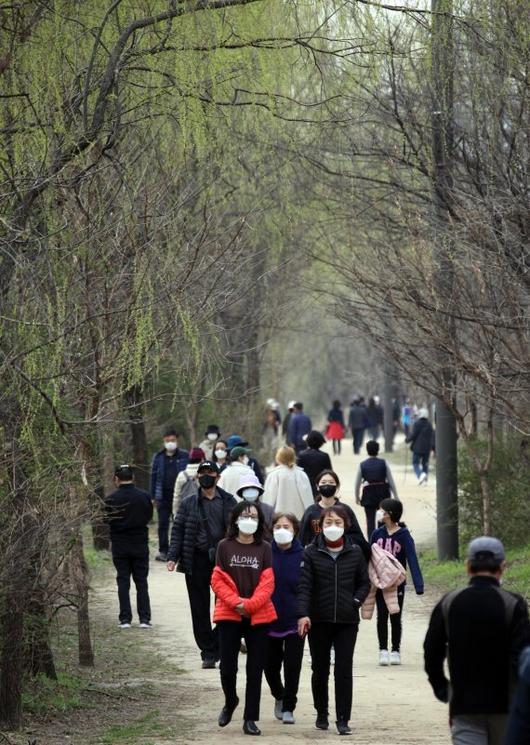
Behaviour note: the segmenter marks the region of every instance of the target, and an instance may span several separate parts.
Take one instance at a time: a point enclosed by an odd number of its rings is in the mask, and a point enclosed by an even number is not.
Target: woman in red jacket
[[[271,599],[274,588],[271,545],[263,540],[264,516],[259,504],[242,501],[232,511],[226,538],[218,544],[216,564],[212,574],[211,585],[216,597],[214,616],[219,632],[220,664],[221,681],[225,698],[225,704],[218,718],[219,726],[224,727],[229,723],[239,702],[236,690],[238,660],[241,638],[244,638],[247,649],[245,706],[243,717],[243,730],[245,734],[260,736],[261,732],[256,723],[259,719],[259,710],[268,625],[277,618]]]

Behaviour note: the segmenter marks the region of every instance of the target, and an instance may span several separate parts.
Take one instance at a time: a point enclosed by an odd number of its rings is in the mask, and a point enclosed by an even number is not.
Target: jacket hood
[[[289,549],[284,550],[280,549],[277,543],[273,539],[271,544],[273,553],[280,555],[285,554],[290,554],[303,553],[304,549],[298,538],[295,537]]]

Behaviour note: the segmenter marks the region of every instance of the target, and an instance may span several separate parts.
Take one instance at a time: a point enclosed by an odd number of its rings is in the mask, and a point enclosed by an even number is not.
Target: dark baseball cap
[[[489,536],[482,536],[471,541],[468,548],[468,559],[473,560],[491,557],[496,560],[501,561],[505,559],[505,553],[503,544],[499,539]]]
[[[214,471],[218,474],[220,470],[217,463],[213,461],[203,461],[199,466],[197,470],[198,473],[205,470],[209,470]]]

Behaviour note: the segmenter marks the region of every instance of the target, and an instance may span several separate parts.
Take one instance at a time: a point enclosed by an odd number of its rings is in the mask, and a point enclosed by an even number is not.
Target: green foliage
[[[528,533],[528,499],[530,492],[530,471],[527,452],[521,448],[521,440],[513,437],[504,440],[499,437],[495,443],[491,468],[487,476],[492,496],[491,514],[492,526],[492,534],[500,538],[507,547],[517,547],[526,542]],[[461,539],[464,543],[482,532],[483,512],[479,475],[463,444],[459,451],[459,518]],[[486,443],[479,439],[472,443],[482,459],[485,455]]]
[[[441,562],[437,560],[435,551],[431,549],[420,552],[419,558],[426,586],[441,593],[466,585],[469,579],[466,570],[464,561],[466,548],[463,543],[461,552],[463,557],[461,561],[445,561]],[[513,592],[518,592],[530,600],[530,566],[528,559],[530,548],[530,543],[517,549],[507,550],[507,567],[503,579],[503,588]]]
[[[63,671],[58,673],[58,678],[55,682],[42,673],[27,682],[23,694],[23,708],[29,713],[40,716],[47,714],[56,714],[60,712],[66,712],[73,709],[81,708],[83,704],[83,693],[86,687],[85,680],[71,673]]]
[[[144,715],[131,722],[122,725],[118,724],[111,727],[96,741],[102,745],[116,745],[120,743],[136,743],[141,737],[143,745],[148,745],[148,741],[143,738],[149,737],[149,743],[154,741],[150,738],[157,736],[161,737],[169,734],[168,728],[159,721],[160,711],[156,709]]]

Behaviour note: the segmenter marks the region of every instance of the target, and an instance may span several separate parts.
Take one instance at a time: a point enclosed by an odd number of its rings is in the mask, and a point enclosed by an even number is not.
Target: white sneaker
[[[283,717],[282,714],[282,710],[283,700],[281,699],[277,699],[275,700],[274,711],[274,717],[280,721],[282,721]]]
[[[119,623],[119,628],[122,629],[130,629],[131,627],[131,623],[123,622],[125,623]]]
[[[401,661],[400,652],[396,651],[392,651],[390,654],[390,665],[401,665]]]
[[[418,480],[419,485],[422,485],[427,482],[427,478],[428,478],[427,474],[424,472],[422,472]]]
[[[293,713],[288,711],[284,711],[282,715],[282,720],[284,724],[295,724],[295,721]]]
[[[330,664],[331,666],[335,665],[335,650],[333,646],[330,651]]]
[[[384,666],[388,666],[390,663],[390,656],[388,650],[384,649],[385,650],[380,650],[379,659],[379,665]]]
[[[145,622],[140,622],[139,627],[143,629],[149,629],[153,628],[153,624],[152,623],[148,621],[143,621]]]

